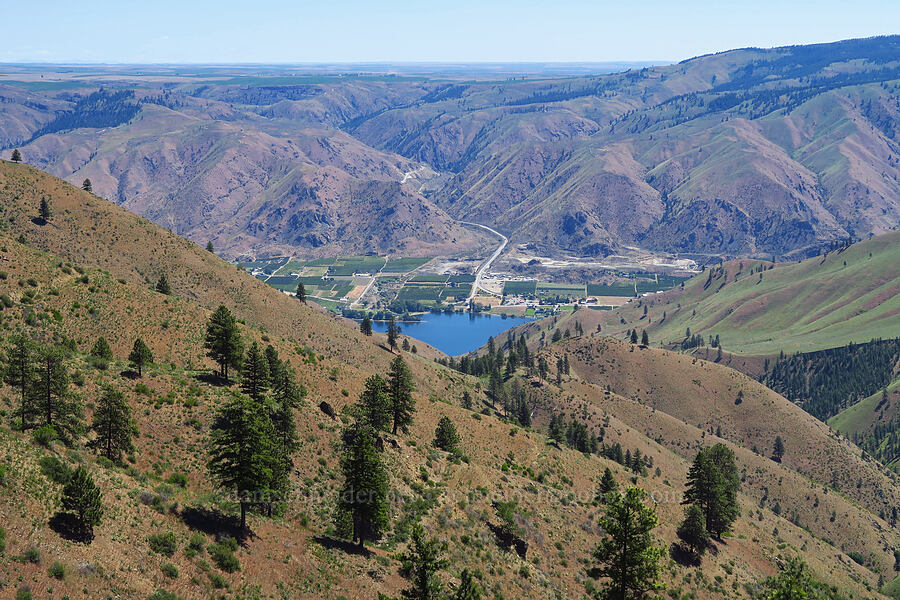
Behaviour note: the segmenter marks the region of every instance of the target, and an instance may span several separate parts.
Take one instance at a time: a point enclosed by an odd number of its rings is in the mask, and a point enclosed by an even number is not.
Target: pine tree
[[[165,295],[171,295],[172,291],[171,287],[166,275],[162,274],[159,278],[155,288],[157,292],[161,293]]]
[[[407,353],[410,349],[410,344],[408,338],[404,338],[402,343],[402,347],[403,351],[407,351]]]
[[[723,444],[718,443],[697,453],[688,474],[687,488],[682,504],[696,504],[704,513],[706,530],[718,537],[728,530],[739,514],[739,508],[737,502],[737,493],[740,483],[733,451]]]
[[[50,201],[46,198],[42,197],[39,208],[39,217],[41,221],[45,223],[49,222],[52,216],[52,209]]]
[[[638,340],[636,329],[631,330],[630,341],[633,344],[637,344]]]
[[[389,523],[389,502],[388,498],[389,484],[388,473],[375,446],[375,434],[369,425],[362,424],[346,434],[341,465],[344,481],[338,496],[336,519],[339,531],[344,532],[353,541],[358,541],[360,548],[367,541],[376,541],[381,538]]]
[[[618,485],[610,468],[606,467],[600,481],[597,495],[599,500],[605,500],[607,495],[618,490]]]
[[[784,457],[785,451],[785,446],[783,441],[780,435],[775,438],[772,456],[773,460],[780,463]]]
[[[444,596],[444,586],[438,576],[438,572],[446,567],[449,562],[440,555],[446,550],[446,544],[434,539],[426,539],[424,529],[421,524],[417,523],[412,527],[411,542],[405,553],[401,557],[402,564],[400,572],[403,577],[410,581],[411,587],[402,591],[403,597],[412,600],[442,600]]]
[[[88,193],[92,193],[93,192],[92,188],[92,184],[91,179],[87,178],[83,181],[82,185],[82,189]]]
[[[705,517],[701,508],[695,504],[691,504],[685,508],[685,517],[677,531],[677,535],[686,543],[688,547],[695,555],[700,556],[704,553],[709,542],[710,536],[705,527]]]
[[[263,354],[260,350],[258,344],[254,341],[251,345],[243,361],[241,375],[242,375],[241,386],[242,391],[255,401],[262,402],[269,387],[269,375],[268,362]]]
[[[365,380],[364,390],[360,396],[360,408],[362,418],[376,431],[386,431],[391,425],[393,416],[391,399],[388,388],[388,384],[380,375],[372,375]]]
[[[17,388],[20,396],[20,404],[18,412],[20,428],[23,432],[29,428],[35,411],[34,398],[31,392],[31,386],[34,373],[34,367],[35,351],[29,338],[23,332],[12,336],[11,345],[5,354],[4,369],[3,377],[6,383]]]
[[[109,388],[103,392],[93,416],[92,428],[97,436],[89,445],[99,450],[102,455],[114,462],[118,462],[122,453],[132,452],[134,448],[132,441],[133,428],[130,408],[122,392]]]
[[[220,369],[219,374],[228,382],[229,367],[240,368],[243,351],[243,345],[235,317],[225,306],[220,305],[210,317],[205,337],[204,346],[207,350],[207,355],[217,363]]]
[[[461,399],[461,406],[466,409],[471,410],[473,406],[473,401],[471,393],[467,390],[464,390]]]
[[[142,371],[145,366],[153,363],[153,356],[151,350],[141,338],[137,338],[134,343],[132,350],[128,357],[129,363],[137,369],[138,377],[142,377]]]
[[[392,432],[395,436],[399,430],[407,433],[409,427],[412,423],[415,410],[415,401],[412,395],[414,385],[411,372],[401,356],[397,356],[391,363],[388,380],[388,387],[393,423]]]
[[[81,409],[68,392],[70,379],[65,364],[65,355],[61,348],[45,347],[37,350],[35,374],[30,390],[33,397],[32,401],[40,425],[52,426],[58,434],[71,438],[81,433],[83,425]]]
[[[649,346],[649,337],[646,331],[647,330],[642,330],[641,345],[645,347]]]
[[[362,333],[366,336],[372,336],[373,331],[372,330],[372,322],[371,318],[367,314],[362,320],[360,324],[360,329]]]
[[[778,575],[768,580],[766,586],[770,593],[766,596],[767,600],[800,600],[826,598],[834,597],[827,586],[815,581],[806,563],[800,557],[790,557],[785,562]]]
[[[102,495],[100,490],[96,485],[91,475],[83,466],[79,466],[73,473],[62,489],[61,502],[63,509],[73,513],[79,526],[85,531],[92,535],[93,527],[99,525],[103,516]]]
[[[264,353],[270,379],[270,381],[274,382],[276,375],[283,366],[289,370],[289,367],[281,361],[277,351],[270,343],[266,348]]]
[[[206,246],[206,250],[211,253],[214,253],[214,247],[212,242],[210,241],[208,241]]]
[[[91,356],[107,361],[112,361],[114,357],[110,345],[104,337],[99,337],[93,346],[90,352]]]
[[[307,300],[307,296],[304,284],[299,281],[296,290],[296,296],[299,301],[305,304]]]
[[[306,389],[296,384],[292,371],[283,363],[279,361],[270,379],[274,405],[271,415],[271,419],[275,437],[275,453],[276,457],[271,488],[280,494],[284,494],[288,491],[290,482],[290,474],[293,467],[293,456],[299,448],[299,439],[294,417],[294,410],[299,406],[306,394]]]
[[[434,446],[450,453],[457,453],[458,447],[460,440],[456,427],[450,418],[446,416],[442,416],[435,431]]]
[[[22,161],[22,156],[19,150],[18,149],[14,149],[11,154],[11,161],[15,163],[18,163]]]
[[[397,324],[395,319],[393,315],[392,315],[389,322],[387,330],[387,339],[391,352],[393,352],[397,344],[398,339],[401,329]]]
[[[460,584],[456,589],[452,597],[453,600],[482,600],[482,591],[472,574],[468,569],[464,569],[460,576]]]
[[[604,516],[599,520],[599,525],[606,535],[592,555],[601,565],[593,573],[610,579],[602,588],[599,597],[608,600],[646,599],[650,593],[663,587],[658,581],[660,570],[659,562],[665,553],[664,549],[654,546],[651,533],[659,522],[653,509],[645,505],[646,491],[631,486],[625,493],[611,494]]]
[[[277,457],[274,446],[275,435],[269,415],[261,410],[257,402],[246,396],[235,394],[217,413],[210,430],[208,467],[211,475],[223,489],[236,491],[241,510],[241,529],[246,530],[246,511],[249,506],[260,501],[261,495],[271,490],[275,473]]]

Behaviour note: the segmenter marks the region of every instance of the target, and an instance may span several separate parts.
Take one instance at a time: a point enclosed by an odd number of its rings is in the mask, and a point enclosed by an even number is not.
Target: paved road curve
[[[507,237],[495,230],[487,226],[476,223],[460,221],[461,224],[478,227],[487,231],[499,237],[502,241],[500,245],[488,259],[478,267],[475,273],[475,277],[470,294],[466,302],[469,303],[478,292],[483,274],[489,269],[491,265],[500,255],[507,245],[509,241]]]

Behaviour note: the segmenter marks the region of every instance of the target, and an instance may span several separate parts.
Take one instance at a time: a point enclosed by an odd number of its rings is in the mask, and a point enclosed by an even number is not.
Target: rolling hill
[[[203,249],[123,209],[28,166],[0,163],[0,197],[3,206],[0,250],[0,334],[4,348],[11,334],[22,329],[37,341],[66,343],[73,393],[91,419],[100,390],[108,385],[126,394],[138,433],[134,455],[120,466],[101,460],[78,439],[69,447],[0,427],[0,513],[6,536],[0,575],[4,595],[27,586],[36,597],[94,598],[106,595],[143,599],[162,588],[183,598],[256,597],[335,598],[397,596],[404,585],[397,553],[405,548],[410,524],[421,521],[445,543],[450,565],[440,577],[452,585],[466,566],[495,597],[582,598],[589,586],[590,553],[600,538],[596,492],[598,476],[608,466],[621,484],[632,482],[653,492],[662,525],[653,534],[668,549],[675,541],[687,468],[698,446],[719,439],[735,448],[742,472],[741,516],[732,535],[716,543],[699,568],[665,558],[664,577],[671,597],[740,598],[752,592],[788,556],[801,555],[820,579],[848,598],[878,598],[879,575],[891,580],[891,549],[900,546],[899,534],[877,514],[898,497],[895,481],[776,394],[730,369],[681,355],[588,336],[545,346],[546,357],[569,353],[575,369],[560,387],[517,372],[536,402],[536,428],[519,428],[491,409],[485,382],[406,352],[416,386],[417,413],[409,434],[389,437],[383,453],[391,474],[393,525],[383,541],[360,554],[333,537],[331,498],[340,479],[336,446],[347,410],[371,373],[385,373],[393,356],[379,336],[365,338],[356,327],[278,292]],[[211,415],[233,391],[212,380],[202,341],[206,318],[221,303],[239,315],[241,336],[272,346],[291,364],[308,393],[295,415],[301,446],[291,477],[298,494],[274,516],[250,514],[252,533],[236,550],[240,570],[229,573],[217,567],[211,553],[218,536],[233,532],[235,506],[216,493],[203,465]],[[48,525],[59,505],[58,465],[87,467],[102,489],[106,514],[90,545],[65,539]],[[652,458],[652,469],[640,475],[607,458],[552,444],[540,431],[552,412],[574,415],[605,438]],[[517,498],[516,522],[528,544],[526,559],[499,548],[491,528],[494,498]],[[440,417],[449,416],[459,427],[464,459],[456,462],[430,445]],[[128,376],[125,355],[138,335],[147,340],[157,357],[139,381]],[[777,432],[786,435],[788,451],[781,465],[751,449],[766,447]],[[104,369],[86,353],[101,334],[110,340],[115,359]],[[172,532],[175,549],[171,556],[154,551],[149,537]],[[51,198],[54,213],[46,223],[35,218],[41,198]],[[7,420],[14,407],[14,390],[4,385],[0,399]],[[161,273],[172,281],[172,296],[153,289]],[[476,411],[461,407],[462,391],[473,394]],[[317,407],[324,400],[338,411],[335,420]],[[828,465],[841,465],[838,477],[827,477]],[[733,403],[738,389],[744,390],[744,402]],[[721,438],[707,431],[721,425]]]
[[[510,236],[511,242],[545,255],[606,256],[628,245],[688,255],[702,261],[722,257],[795,258],[813,255],[836,241],[892,232],[900,217],[900,129],[900,66],[897,35],[808,46],[739,49],[690,59],[681,63],[594,76],[528,77],[507,81],[473,81],[456,72],[442,78],[285,76],[212,78],[171,74],[164,82],[97,68],[47,88],[22,91],[28,82],[0,86],[0,147],[23,146],[25,160],[77,185],[90,176],[97,192],[202,245],[211,239],[225,255],[300,252],[319,255],[401,250],[407,254],[452,254],[476,248],[480,240],[454,222],[458,219],[490,225]],[[97,91],[112,77],[118,91]]]

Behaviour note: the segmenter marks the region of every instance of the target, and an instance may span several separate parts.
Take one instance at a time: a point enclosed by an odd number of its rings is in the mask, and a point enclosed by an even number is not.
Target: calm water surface
[[[475,350],[486,343],[491,336],[496,337],[512,327],[534,320],[530,318],[514,317],[503,318],[495,315],[470,315],[466,313],[441,314],[430,313],[422,315],[422,322],[399,322],[402,334],[424,342],[452,356],[464,354]],[[373,331],[386,332],[387,322],[373,322]]]

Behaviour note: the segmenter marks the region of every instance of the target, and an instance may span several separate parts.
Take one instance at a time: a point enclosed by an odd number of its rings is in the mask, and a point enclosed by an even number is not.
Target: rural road
[[[467,305],[474,298],[480,285],[483,274],[489,269],[491,265],[500,255],[507,245],[509,241],[507,237],[495,230],[487,226],[476,223],[460,221],[458,222],[462,224],[481,228],[499,237],[502,241],[500,245],[488,259],[478,267],[475,273],[475,281],[473,282],[472,289],[469,296],[466,301]]]

